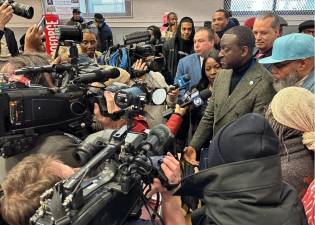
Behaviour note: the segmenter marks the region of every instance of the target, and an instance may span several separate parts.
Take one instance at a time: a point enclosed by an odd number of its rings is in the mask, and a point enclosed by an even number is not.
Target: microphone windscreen
[[[199,95],[202,100],[207,100],[210,96],[211,98],[212,93],[208,88],[203,90],[199,93]]]
[[[185,74],[183,77],[183,80],[186,81],[186,82],[191,80],[191,76],[189,74]]]
[[[116,78],[120,76],[120,72],[118,68],[114,68],[110,69],[110,70],[112,74],[112,78]]]
[[[172,134],[169,128],[164,124],[159,124],[155,126],[154,126],[149,133],[149,135],[153,135],[157,136],[159,140],[159,144],[157,145],[161,146],[165,144],[169,139],[172,135]]]

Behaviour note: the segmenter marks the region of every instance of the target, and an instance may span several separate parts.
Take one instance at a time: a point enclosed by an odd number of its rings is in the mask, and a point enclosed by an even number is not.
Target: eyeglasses
[[[291,63],[297,61],[295,60],[289,60],[291,61],[286,61],[278,63],[274,63],[273,66],[279,69],[280,69],[290,64]]]

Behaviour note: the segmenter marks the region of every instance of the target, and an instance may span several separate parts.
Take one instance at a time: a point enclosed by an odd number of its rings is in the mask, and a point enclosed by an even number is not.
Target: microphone
[[[182,108],[183,108],[191,104],[194,104],[195,107],[199,107],[200,106],[211,96],[212,92],[208,89],[203,89],[199,94],[199,91],[197,91],[191,94],[191,96],[189,96],[185,99],[189,99],[188,100],[179,106]],[[162,113],[163,117],[167,118],[168,117],[173,113],[174,113],[174,109],[172,108],[171,108],[164,110]]]
[[[55,65],[47,65],[35,67],[28,67],[16,70],[14,72],[15,75],[30,75],[38,73],[46,73],[44,72],[51,73],[53,72],[62,73],[73,68],[73,65],[69,64],[57,64]]]
[[[176,82],[174,85],[175,89],[180,88],[178,89],[182,89],[184,88],[190,83],[191,77],[189,74],[184,74],[186,75],[181,76]]]
[[[161,147],[173,136],[169,128],[164,124],[161,124],[154,126],[150,131],[147,137],[141,145],[141,150],[146,152],[147,157],[148,156],[160,156],[164,154],[163,150],[161,150]]]
[[[93,72],[89,73],[79,74],[79,77],[77,77],[72,81],[75,83],[90,83],[94,82],[108,80],[106,79],[116,78],[120,76],[120,71],[116,68],[112,68],[109,70],[97,70]]]
[[[183,108],[191,104],[194,104],[196,108],[197,107],[201,105],[211,96],[212,93],[208,88],[201,91],[202,92],[197,91],[191,94],[188,101],[180,105],[181,108]]]
[[[145,31],[141,32],[135,32],[124,36],[123,41],[124,39],[124,45],[129,45],[142,42],[146,42],[150,40],[151,35],[149,31]]]

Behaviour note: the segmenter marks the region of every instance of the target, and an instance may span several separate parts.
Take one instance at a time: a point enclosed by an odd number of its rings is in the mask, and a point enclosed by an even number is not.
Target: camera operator
[[[35,154],[25,158],[12,169],[7,176],[2,184],[3,195],[1,198],[1,214],[4,220],[10,225],[25,225],[29,224],[29,219],[40,205],[40,196],[48,189],[54,186],[57,182],[68,178],[75,173],[77,169],[72,168],[64,164],[55,156],[40,154]],[[170,192],[163,188],[159,180],[155,177],[150,194],[151,196],[155,193],[159,191],[162,193],[163,199],[162,207],[164,220],[166,225],[178,225],[185,224],[183,218],[180,206],[176,198],[172,196]],[[180,168],[179,164],[173,156],[169,152],[163,159],[161,166],[167,177],[170,185],[179,184],[180,178],[176,175],[180,173]],[[136,220],[136,221],[126,223],[129,225],[152,224],[151,221],[146,221]],[[177,218],[182,218],[182,221],[181,221]]]
[[[107,116],[102,116],[99,105],[96,102],[94,105],[94,114],[97,121],[101,124],[104,129],[118,129],[127,124],[127,120],[123,116],[115,120]],[[174,136],[176,135],[179,129],[183,119],[184,114],[185,115],[187,108],[182,108],[177,104],[174,112],[166,123],[167,126],[171,131]],[[134,132],[145,132],[145,130],[150,128],[147,122],[145,117],[137,114],[132,119],[132,126],[131,130]],[[104,91],[104,96],[106,100],[107,108],[108,112],[111,114],[118,112],[120,109],[115,103],[114,98],[114,94],[108,91]]]
[[[102,55],[102,53],[96,50],[97,46],[97,37],[95,33],[95,32],[90,29],[83,29],[82,32],[82,41],[76,45],[78,49],[79,57],[82,56],[87,56],[92,61],[96,63],[99,63],[100,58]],[[70,58],[70,54],[69,47],[67,46],[61,46],[58,53],[61,58],[61,62],[64,63],[69,63],[71,59]]]
[[[24,158],[30,154],[39,153],[56,154],[62,157],[63,162],[74,167],[78,166],[78,162],[74,159],[72,154],[75,150],[77,145],[76,140],[71,137],[66,135],[62,131],[56,131],[43,134],[38,136],[32,148],[27,151],[11,157],[7,158],[0,157],[0,181],[1,183],[9,170]],[[5,73],[10,73],[15,70],[29,66],[34,66],[47,65],[48,63],[46,55],[37,53],[26,53],[16,57],[9,58],[11,59],[1,68],[0,72]],[[34,84],[41,84],[50,87],[55,87],[51,80],[51,74],[41,74],[35,77],[30,77],[29,81]],[[29,80],[25,76],[21,81]],[[26,85],[22,83],[22,87]],[[22,76],[14,76],[17,77],[24,77]],[[19,80],[15,80],[15,81],[19,82]]]
[[[31,67],[48,65],[49,63],[47,60],[47,55],[34,52],[29,52],[31,53],[25,53],[15,57],[11,57],[3,66],[0,71],[2,73],[12,74],[15,70],[27,67]],[[43,73],[41,74],[36,74],[36,76],[21,75],[15,76],[11,76],[12,80],[10,80],[11,78],[9,78],[9,82],[10,81],[15,81],[23,86],[27,86],[30,84],[37,84],[45,86],[51,88],[55,88],[54,82],[51,74],[47,73]]]
[[[151,61],[150,57],[145,59],[137,59],[132,68],[133,68],[135,74],[135,78],[131,80],[130,85],[134,84],[137,81],[145,82],[148,87],[153,88],[165,88],[169,91],[170,87],[166,82],[164,76],[159,72],[150,71],[148,68],[147,63]],[[162,114],[162,112],[166,109],[166,105],[146,105],[144,109],[146,113],[146,118],[150,128],[158,124],[165,123],[165,120]],[[177,99],[178,93],[178,89],[169,92],[166,100],[168,106],[175,106]]]
[[[4,26],[6,26],[6,25],[11,19],[13,15],[13,10],[11,4],[10,6],[7,0],[0,6],[0,58],[0,63],[6,61],[7,61],[10,56],[16,56],[19,52],[17,43],[15,37],[14,32],[10,29]]]

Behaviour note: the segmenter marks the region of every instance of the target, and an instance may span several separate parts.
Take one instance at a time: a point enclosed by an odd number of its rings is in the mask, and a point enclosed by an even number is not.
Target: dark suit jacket
[[[5,27],[3,31],[0,31],[0,41],[2,38],[4,34],[6,39],[6,40],[9,51],[12,56],[15,56],[19,54],[18,46],[16,41],[14,33],[11,29]]]
[[[244,75],[230,96],[229,95],[229,88],[233,70],[221,70],[216,77],[213,88],[213,94],[209,100],[208,105],[196,131],[190,143],[190,145],[198,151],[207,139],[215,135],[220,128],[243,115],[252,112],[264,114],[266,108],[275,94],[275,91],[272,84],[271,74],[263,66],[256,62],[254,62]]]

